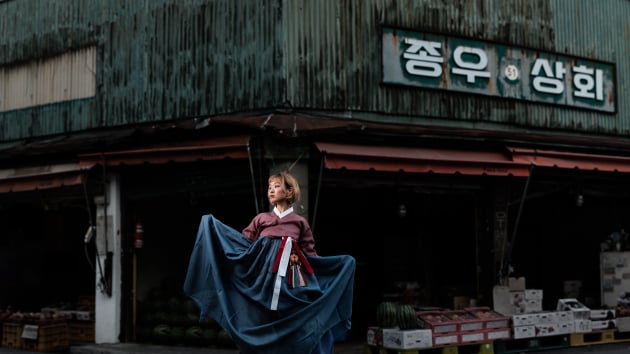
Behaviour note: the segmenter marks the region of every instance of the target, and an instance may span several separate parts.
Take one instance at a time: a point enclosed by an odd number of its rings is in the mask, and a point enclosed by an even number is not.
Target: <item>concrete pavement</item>
[[[72,345],[66,353],[77,354],[238,354],[238,350],[234,349],[204,348],[190,347],[150,345],[131,343],[125,343],[105,345],[100,345],[87,343]],[[572,347],[550,350],[541,350],[531,351],[532,353],[551,354],[626,354],[630,353],[630,342],[618,343],[589,345],[578,347]],[[366,348],[363,343],[338,343],[335,347],[335,354],[367,354]],[[35,354],[36,352],[0,347],[0,354]],[[433,351],[427,350],[427,354],[434,354]],[[420,349],[419,354],[424,352]],[[390,353],[397,353],[395,350]],[[495,350],[495,354],[499,354]]]

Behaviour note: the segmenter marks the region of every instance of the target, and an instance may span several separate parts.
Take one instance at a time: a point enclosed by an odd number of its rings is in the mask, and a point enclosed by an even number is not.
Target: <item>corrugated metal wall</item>
[[[0,3],[0,65],[8,66],[58,55],[70,49],[97,44],[97,98],[0,113],[0,140],[64,133],[85,129],[288,106],[321,111],[335,111],[366,119],[506,130],[515,133],[540,129],[565,132],[627,135],[630,131],[630,105],[626,100],[630,91],[630,3],[626,0],[466,0],[356,0],[352,1],[322,0],[61,0],[52,1],[20,0]],[[582,110],[480,96],[381,85],[380,29],[382,25],[472,38],[616,63],[618,113],[613,115]]]
[[[7,67],[30,61],[58,55],[70,49],[97,44],[97,97],[92,100],[83,100],[0,113],[0,140],[64,133],[84,129],[203,116],[282,105],[285,91],[282,46],[282,11],[278,0],[243,1],[223,0],[21,0],[0,3],[0,65]]]
[[[625,99],[630,89],[630,2],[622,0],[591,1],[539,0],[516,1],[494,0],[477,0],[459,1],[425,0],[319,1],[298,0],[288,2],[288,17],[297,19],[288,23],[289,45],[289,101],[296,107],[320,106],[342,110],[352,110],[355,117],[404,122],[411,121],[422,123],[442,124],[493,129],[511,129],[529,127],[545,129],[627,135],[630,131],[630,106]],[[523,47],[615,63],[617,67],[618,114],[611,115],[573,109],[463,94],[456,94],[418,89],[380,86],[381,71],[379,27],[383,25],[420,31],[467,37],[484,41],[494,41],[517,47]],[[375,117],[374,112],[384,113]],[[327,81],[323,75],[331,75]]]

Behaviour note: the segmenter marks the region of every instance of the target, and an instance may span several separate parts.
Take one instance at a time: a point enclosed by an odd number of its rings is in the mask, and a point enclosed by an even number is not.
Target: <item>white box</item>
[[[383,329],[383,347],[391,349],[409,349],[426,348],[432,346],[432,331],[427,329],[411,330]]]
[[[515,328],[517,326],[532,325],[536,324],[537,318],[536,319],[536,314],[521,314],[517,315],[512,315],[512,324]]]
[[[525,325],[521,326],[518,326],[512,327],[513,338],[515,339],[528,338],[532,338],[536,336],[535,326],[533,325]]]
[[[556,316],[558,323],[573,323],[575,319],[574,315],[572,311],[556,311]]]
[[[590,319],[592,320],[596,320],[613,319],[616,317],[615,314],[615,309],[591,309],[590,314]]]
[[[616,318],[618,332],[630,332],[630,317],[618,317],[619,318]]]
[[[542,310],[542,300],[540,299],[525,299],[522,304],[523,312],[526,313],[532,313],[541,312]]]
[[[536,336],[538,337],[549,336],[558,335],[558,324],[536,324],[535,327]]]
[[[557,324],[558,328],[558,334],[569,334],[574,333],[574,323],[572,322],[567,322],[565,323],[561,323]]]
[[[524,292],[525,299],[530,300],[542,300],[543,298],[543,290],[541,289],[526,289]]]
[[[536,316],[536,324],[554,324],[558,323],[556,312],[542,312],[535,314]]]
[[[575,319],[574,322],[574,333],[587,333],[592,331],[591,322],[590,320],[586,319]]]
[[[559,299],[557,303],[557,311],[572,311],[575,319],[586,319],[586,320],[590,319],[590,309],[582,304],[576,299],[570,298],[565,299]]]
[[[612,329],[616,328],[616,322],[615,318],[610,320],[591,320],[591,329],[593,330]]]

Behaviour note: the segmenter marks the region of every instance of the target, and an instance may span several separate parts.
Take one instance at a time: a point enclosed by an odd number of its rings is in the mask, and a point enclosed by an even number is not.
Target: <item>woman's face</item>
[[[287,191],[285,187],[280,180],[273,180],[269,183],[268,192],[268,197],[269,201],[272,205],[276,205],[280,203],[286,202],[287,198]]]

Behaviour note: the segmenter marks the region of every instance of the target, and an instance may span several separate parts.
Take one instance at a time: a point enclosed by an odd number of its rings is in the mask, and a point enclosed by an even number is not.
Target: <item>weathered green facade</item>
[[[479,0],[471,1],[334,1],[304,1],[114,0],[94,1],[72,0],[13,0],[0,2],[0,63],[4,68],[61,54],[71,49],[97,45],[97,95],[93,98],[0,113],[0,140],[8,141],[125,125],[239,113],[251,114],[289,108],[299,111],[317,110],[332,116],[378,121],[480,129],[500,132],[512,137],[532,132],[605,138],[596,145],[607,144],[612,136],[624,143],[630,128],[630,106],[626,99],[630,90],[630,3],[624,0],[528,1]],[[380,37],[381,25],[458,36],[609,62],[616,66],[617,112],[612,114],[445,92],[384,86],[381,82]]]

